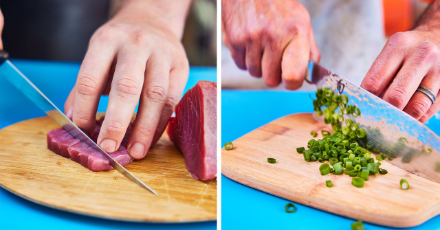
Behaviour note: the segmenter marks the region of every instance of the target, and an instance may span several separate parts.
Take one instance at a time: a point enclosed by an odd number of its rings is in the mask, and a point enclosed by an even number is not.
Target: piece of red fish
[[[50,150],[59,155],[70,159],[95,172],[112,170],[113,168],[103,154],[99,152],[66,131],[62,128],[57,128],[47,133],[47,145]],[[123,141],[117,151],[113,153],[109,153],[115,160],[123,166],[130,164],[133,160],[126,149],[126,141]],[[92,138],[96,142],[103,119],[99,119],[96,123],[95,133]],[[126,140],[130,134],[131,130],[131,125],[130,125],[124,138]]]
[[[167,132],[171,140],[183,154],[185,161],[186,168],[195,179],[205,181],[217,178],[217,87],[216,82],[203,81],[199,81],[194,87],[186,92],[176,107],[175,112],[175,117],[170,118],[168,125]]]

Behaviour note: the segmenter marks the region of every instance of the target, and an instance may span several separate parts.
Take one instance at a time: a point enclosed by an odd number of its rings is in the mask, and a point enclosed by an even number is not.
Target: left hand
[[[412,31],[397,33],[391,36],[380,54],[375,61],[363,80],[361,86],[377,96],[381,96],[386,101],[407,113],[411,116],[423,123],[430,119],[436,112],[440,110],[440,100],[438,99],[433,103],[426,94],[416,91],[419,86],[424,86],[431,90],[436,97],[439,97],[440,81],[440,33],[423,29],[416,29]]]

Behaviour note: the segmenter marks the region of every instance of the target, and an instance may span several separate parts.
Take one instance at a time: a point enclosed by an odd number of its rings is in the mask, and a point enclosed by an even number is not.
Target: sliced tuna
[[[47,145],[50,150],[57,154],[70,159],[93,171],[105,171],[113,169],[108,160],[98,151],[94,149],[87,144],[81,141],[77,135],[72,136],[71,134],[62,128],[57,128],[47,133]],[[131,124],[118,151],[110,154],[117,162],[124,166],[130,164],[133,160],[126,149],[126,144],[132,128],[131,129]],[[101,126],[103,118],[96,122],[95,132],[91,139],[96,142]]]
[[[203,181],[215,179],[217,174],[217,109],[217,84],[213,82],[203,81],[199,81],[194,87],[186,92],[176,107],[175,116],[170,119],[167,130],[170,139],[182,153],[185,159],[185,165],[190,174],[195,178]]]

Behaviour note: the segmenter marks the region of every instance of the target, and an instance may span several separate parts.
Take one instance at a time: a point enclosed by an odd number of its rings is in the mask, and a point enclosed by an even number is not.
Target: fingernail
[[[135,159],[140,159],[144,157],[145,146],[143,144],[136,142],[130,147],[128,151],[131,156]]]
[[[73,108],[71,108],[64,114],[70,119],[72,119],[73,112]]]
[[[109,139],[105,139],[101,142],[100,147],[105,151],[111,153],[115,151],[116,151],[116,142],[113,140]]]

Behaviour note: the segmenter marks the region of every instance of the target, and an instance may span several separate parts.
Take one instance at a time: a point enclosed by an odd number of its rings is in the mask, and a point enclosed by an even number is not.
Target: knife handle
[[[7,60],[9,56],[8,52],[4,51],[5,50],[0,50],[0,65],[2,65],[4,61],[5,61]]]

